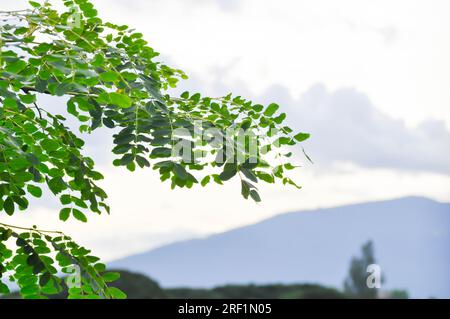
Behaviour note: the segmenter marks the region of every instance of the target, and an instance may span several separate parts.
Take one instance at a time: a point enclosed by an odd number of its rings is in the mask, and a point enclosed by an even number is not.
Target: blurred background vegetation
[[[129,299],[338,299],[355,298],[373,299],[377,298],[406,299],[409,297],[407,291],[398,289],[390,291],[383,291],[381,292],[377,289],[371,289],[366,286],[366,279],[368,275],[366,270],[368,265],[376,262],[374,255],[373,243],[369,241],[362,246],[360,256],[356,256],[351,260],[348,275],[343,286],[343,290],[310,283],[296,284],[273,284],[257,285],[253,284],[243,285],[230,285],[218,286],[210,289],[181,287],[179,288],[164,288],[159,285],[158,282],[142,274],[123,270],[111,269],[111,271],[115,271],[120,273],[120,279],[109,285],[115,287],[126,293]],[[68,297],[66,292],[61,294],[49,296],[53,299],[60,299]],[[14,293],[4,298],[20,298],[19,293]]]
[[[381,298],[406,299],[409,297],[407,291],[398,289],[390,291],[380,291],[379,289],[369,288],[366,282],[368,275],[367,269],[369,265],[377,263],[374,254],[374,243],[370,240],[362,245],[360,254],[353,257],[350,263],[347,277],[344,282],[342,291],[337,289],[317,284],[306,283],[302,284],[277,284],[257,285],[253,284],[243,285],[227,285],[215,287],[210,289],[180,288],[165,289],[161,288],[157,282],[143,275],[122,270],[118,270],[121,274],[121,278],[113,284],[115,286],[125,292],[130,299],[153,298],[208,299],[294,299],[340,299],[351,298],[355,299],[359,298],[370,299]],[[384,281],[384,274],[382,274],[382,281]]]

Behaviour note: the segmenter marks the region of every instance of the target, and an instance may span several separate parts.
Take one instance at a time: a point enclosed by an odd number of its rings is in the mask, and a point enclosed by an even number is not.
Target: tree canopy
[[[344,282],[344,292],[349,296],[355,298],[360,298],[373,299],[378,297],[379,288],[368,286],[370,266],[376,263],[374,255],[374,243],[370,240],[364,244],[361,249],[361,257],[353,257],[351,261],[348,276]],[[380,284],[384,279],[384,275],[383,277],[380,272]]]
[[[187,91],[176,97],[172,90],[181,79],[188,79],[184,72],[166,65],[157,59],[158,53],[149,46],[142,34],[124,25],[118,25],[101,20],[94,6],[87,0],[58,0],[55,7],[49,1],[41,2],[30,1],[30,9],[0,12],[0,222],[0,294],[9,292],[5,280],[16,282],[23,297],[40,298],[62,291],[60,273],[79,272],[81,281],[69,290],[69,298],[124,298],[124,293],[106,284],[118,278],[118,274],[105,272],[105,265],[87,249],[80,246],[64,233],[10,225],[2,222],[6,217],[29,208],[28,196],[41,197],[45,192],[57,196],[61,204],[59,219],[66,222],[70,217],[86,223],[89,214],[110,213],[106,192],[96,184],[104,176],[95,169],[94,161],[83,153],[84,140],[80,136],[98,129],[114,129],[114,166],[124,166],[131,171],[149,166],[159,173],[161,181],[169,181],[172,187],[190,188],[197,184],[205,186],[209,183],[221,184],[235,177],[240,179],[242,196],[257,202],[261,200],[256,186],[258,182],[291,184],[298,187],[286,174],[295,167],[290,160],[292,153],[285,149],[307,139],[310,134],[295,132],[283,123],[287,114],[278,112],[279,106],[274,103],[264,106],[231,94],[215,98]],[[64,108],[79,124],[79,133],[69,129],[65,116],[51,112],[39,100],[42,95],[66,97]]]

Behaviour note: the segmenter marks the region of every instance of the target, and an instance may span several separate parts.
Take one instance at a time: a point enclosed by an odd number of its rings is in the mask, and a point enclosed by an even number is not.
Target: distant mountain
[[[310,282],[340,288],[348,270],[351,257],[359,253],[361,245],[369,239],[374,241],[376,257],[386,279],[384,289],[406,289],[412,297],[425,298],[429,297],[450,298],[450,205],[418,197],[409,197],[399,199],[282,214],[259,223],[201,239],[182,241],[113,262],[108,266],[141,272],[154,278],[165,287],[185,286],[206,287],[230,283],[289,283]]]

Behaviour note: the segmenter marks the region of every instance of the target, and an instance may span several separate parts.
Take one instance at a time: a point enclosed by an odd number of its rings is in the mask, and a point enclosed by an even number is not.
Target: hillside
[[[121,270],[113,269],[112,271],[120,272],[120,279],[109,285],[119,288],[127,294],[127,299],[234,299],[266,299],[270,298],[277,299],[336,299],[349,298],[342,292],[331,288],[318,285],[304,284],[282,285],[277,284],[267,285],[231,285],[215,287],[210,289],[177,288],[165,289],[161,288],[157,282],[141,274]],[[6,296],[0,296],[0,299],[21,299],[20,293],[16,291],[11,294]],[[67,299],[67,290],[57,295],[48,295],[50,299]]]
[[[398,288],[408,290],[411,297],[450,297],[450,245],[450,204],[439,203],[425,198],[410,197],[399,199],[283,214],[255,224],[205,238],[185,241],[172,244],[113,262],[108,266],[140,272],[156,279],[164,287],[188,286],[193,287],[209,287],[233,283],[246,284],[288,283],[309,282],[340,288],[347,273],[351,257],[359,252],[360,246],[370,238],[374,241],[377,259],[386,278],[384,289]]]

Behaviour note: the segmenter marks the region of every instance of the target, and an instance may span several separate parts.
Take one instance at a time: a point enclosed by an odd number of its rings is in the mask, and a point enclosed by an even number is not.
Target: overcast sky
[[[172,240],[222,231],[254,222],[287,211],[398,197],[408,195],[419,195],[450,202],[450,5],[448,0],[411,1],[255,0],[93,0],[103,19],[136,27],[160,54],[164,61],[187,72],[190,78],[182,87],[211,95],[224,95],[231,91],[259,102],[277,102],[288,115],[288,120],[295,129],[311,132],[312,138],[304,145],[316,164],[305,166],[295,174],[303,190],[268,187],[261,188],[263,202],[257,205],[240,198],[239,184],[235,181],[224,187],[171,191],[168,184],[160,184],[157,174],[149,170],[139,170],[133,174],[110,166],[111,156],[105,155],[112,147],[105,131],[90,137],[86,151],[96,159],[106,178],[103,185],[109,193],[112,216],[91,217],[87,225],[72,221],[62,226],[57,217],[58,206],[56,200],[36,201],[33,211],[14,218],[15,222],[64,229],[108,259],[147,249]],[[21,0],[6,6],[22,9]],[[57,101],[44,100],[50,105],[58,105]]]

